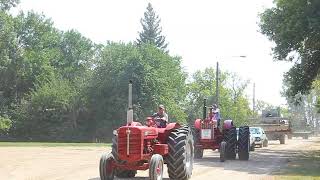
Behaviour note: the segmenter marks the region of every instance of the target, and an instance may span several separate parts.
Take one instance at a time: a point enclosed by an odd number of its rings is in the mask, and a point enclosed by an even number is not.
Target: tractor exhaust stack
[[[127,125],[131,125],[131,124],[133,121],[133,114],[132,99],[132,82],[130,79],[129,84],[129,89],[128,100],[128,104],[127,119]]]
[[[206,101],[208,99],[204,99],[203,104],[204,102],[203,109],[203,120],[206,119],[207,114],[207,110]]]

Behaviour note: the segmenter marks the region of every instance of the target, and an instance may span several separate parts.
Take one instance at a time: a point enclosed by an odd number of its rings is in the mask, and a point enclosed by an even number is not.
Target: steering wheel
[[[162,118],[159,117],[155,117],[154,119],[157,126],[160,127],[166,127],[167,121],[166,121]]]
[[[158,117],[147,117],[146,123],[148,127],[166,127],[167,122],[162,118]]]

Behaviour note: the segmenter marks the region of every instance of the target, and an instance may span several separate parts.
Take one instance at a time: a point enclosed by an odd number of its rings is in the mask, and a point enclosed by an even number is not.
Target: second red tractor
[[[204,100],[203,115],[203,119],[195,119],[193,131],[195,158],[202,158],[203,156],[204,149],[209,149],[216,150],[218,149],[220,153],[220,161],[224,161],[227,159],[235,159],[237,152],[240,160],[249,160],[250,140],[250,136],[249,127],[247,126],[240,127],[238,135],[235,127],[232,120],[225,120],[223,123],[222,128],[219,128],[218,124],[218,120],[212,119],[211,112],[207,117],[207,112],[206,99]]]

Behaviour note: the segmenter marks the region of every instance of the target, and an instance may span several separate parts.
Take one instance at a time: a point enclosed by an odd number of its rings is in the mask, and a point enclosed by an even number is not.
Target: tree
[[[107,134],[108,130],[118,127],[126,123],[126,116],[128,89],[128,84],[129,80],[133,80],[133,101],[136,120],[144,122],[146,117],[151,115],[156,110],[158,104],[165,104],[171,123],[172,121],[186,122],[186,116],[181,106],[186,94],[185,85],[186,74],[182,70],[180,57],[172,57],[157,48],[153,45],[148,44],[144,44],[139,47],[132,44],[114,43],[109,43],[103,50],[101,59],[95,68],[94,72],[88,93],[89,93],[90,104],[89,108],[92,113],[92,129],[98,137],[106,137],[112,133]]]
[[[58,46],[60,51],[60,57],[52,61],[52,65],[58,70],[62,77],[67,79],[71,81],[75,81],[75,80],[84,78],[88,72],[93,66],[93,60],[95,57],[95,45],[92,41],[87,38],[83,36],[78,32],[74,30],[70,30],[62,33],[61,39]]]
[[[45,82],[37,85],[35,89],[30,94],[28,98],[22,102],[16,110],[14,116],[16,120],[15,125],[15,134],[19,137],[26,137],[31,138],[34,140],[76,140],[84,135],[88,135],[87,128],[88,123],[87,123],[85,118],[81,111],[86,111],[77,105],[80,104],[86,104],[83,98],[79,102],[79,97],[83,97],[84,94],[79,93],[79,89],[76,89],[70,81],[58,77],[50,80],[49,82]],[[75,108],[78,108],[78,112],[75,112]]]
[[[148,3],[147,9],[145,13],[144,14],[144,18],[140,20],[141,24],[143,29],[142,32],[139,32],[139,37],[137,40],[137,44],[140,45],[144,43],[148,43],[156,45],[159,49],[166,50],[168,44],[165,41],[165,36],[161,35],[162,31],[162,27],[161,29],[160,24],[161,21],[158,15],[156,15],[156,14],[152,7],[151,3]]]
[[[0,136],[3,134],[7,134],[12,125],[12,122],[7,115],[3,115],[5,116],[0,116]]]
[[[248,118],[251,112],[248,99],[244,96],[244,91],[248,83],[248,82],[242,80],[234,74],[223,72],[221,73],[220,82],[221,82],[219,87],[220,95],[220,102],[219,106],[221,113],[223,119],[232,119],[238,125],[243,125],[248,122]],[[187,109],[188,116],[188,120],[192,123],[196,118],[202,118],[203,98],[209,98],[208,103],[209,105],[213,103],[213,99],[208,97],[215,97],[215,91],[213,90],[215,83],[215,70],[212,68],[207,68],[203,71],[199,71],[195,72],[192,76],[192,82],[188,84]]]
[[[276,60],[284,60],[295,61],[295,65],[286,73],[284,81],[288,81],[288,87],[285,93],[293,99],[298,94],[307,94],[312,87],[312,83],[316,78],[319,73],[320,67],[320,60],[319,62],[320,54],[320,21],[319,17],[320,1],[316,0],[276,0],[275,3],[276,7],[265,10],[260,16],[260,24],[261,32],[268,37],[271,41],[275,42],[276,46],[273,49],[274,56]]]
[[[5,11],[12,9],[10,8],[12,7],[16,7],[17,4],[19,4],[20,0],[0,0],[0,10]]]
[[[269,103],[262,100],[257,100],[256,106],[255,109],[259,112],[261,113],[263,110],[267,110],[276,109],[276,107]]]

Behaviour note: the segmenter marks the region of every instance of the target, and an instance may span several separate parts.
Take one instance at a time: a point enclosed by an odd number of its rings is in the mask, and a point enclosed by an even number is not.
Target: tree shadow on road
[[[320,176],[320,165],[316,162],[320,162],[320,151],[313,150],[305,151],[301,149],[291,150],[275,150],[268,148],[264,148],[262,149],[258,149],[254,152],[250,152],[250,159],[247,161],[242,161],[238,159],[234,160],[227,160],[224,162],[220,162],[219,153],[210,153],[209,155],[205,155],[202,159],[195,159],[195,165],[202,166],[217,168],[221,168],[225,170],[244,172],[249,174],[262,175],[282,175],[289,176],[293,175],[304,176]],[[303,168],[304,164],[309,163],[313,164],[308,166],[308,168]]]

